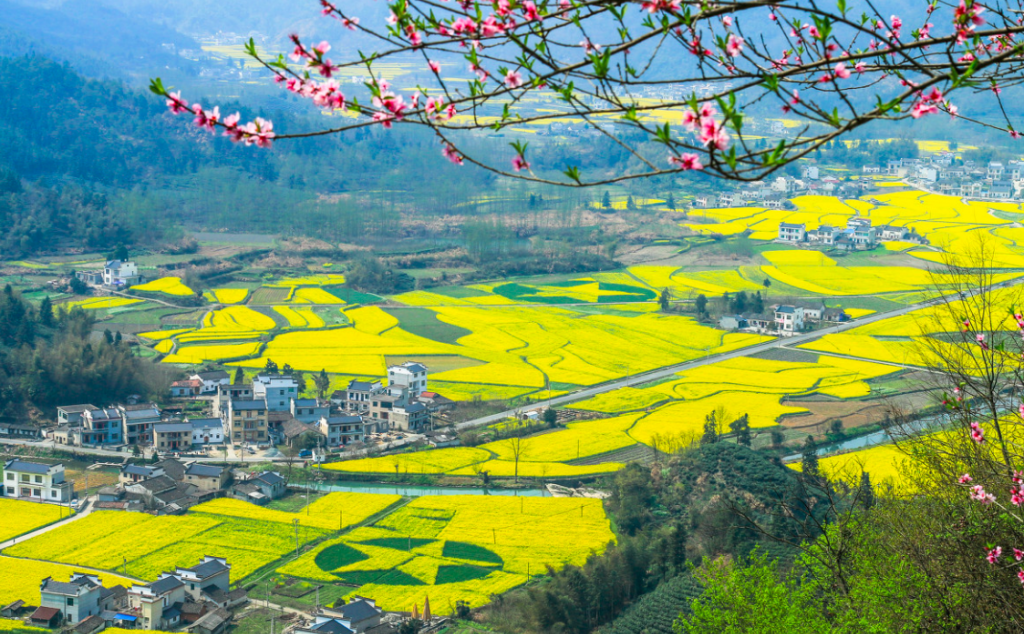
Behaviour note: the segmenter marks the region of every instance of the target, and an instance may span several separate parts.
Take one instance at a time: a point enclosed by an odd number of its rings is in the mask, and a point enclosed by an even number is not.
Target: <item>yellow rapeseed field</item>
[[[2,618],[0,618],[0,632],[7,634],[50,634],[51,630],[29,626],[25,625],[24,621]]]
[[[276,328],[276,324],[273,319],[246,306],[230,306],[206,314],[203,320],[204,329],[212,329],[219,332],[236,331],[269,331]]]
[[[573,423],[567,424],[567,429],[520,440],[520,461],[543,462],[561,462],[591,456],[634,445],[636,441],[629,437],[627,431],[641,417],[638,413],[618,417]],[[506,461],[514,460],[513,445],[517,440],[500,440],[482,445],[480,448],[491,452]]]
[[[819,458],[819,470],[833,481],[843,481],[852,486],[860,484],[861,472],[867,472],[875,489],[883,491],[890,490],[897,493],[907,492],[913,489],[913,485],[905,480],[901,471],[910,461],[909,456],[894,445],[886,444],[842,454]],[[800,471],[802,466],[800,462],[787,464],[791,468]]]
[[[243,302],[248,295],[248,289],[238,289],[231,288],[227,289],[215,289],[208,292],[215,302],[226,304],[235,304]]]
[[[342,274],[314,274],[298,277],[285,278],[264,285],[271,287],[287,287],[310,286],[320,286],[339,285],[345,283],[345,276]]]
[[[95,297],[82,300],[68,301],[57,305],[59,310],[70,310],[73,308],[91,309],[112,308],[141,303],[145,300],[119,297]]]
[[[74,567],[49,562],[0,556],[0,601],[4,606],[20,599],[29,605],[38,605],[40,581],[48,577],[61,581],[68,581],[72,573],[76,571]],[[120,584],[128,587],[132,584],[132,580],[110,573],[95,573],[107,587]],[[7,630],[5,624],[13,622],[0,619],[0,632],[49,632],[50,630],[27,629],[21,630]]]
[[[358,523],[382,511],[399,500],[401,496],[340,492],[332,492],[322,497],[300,511],[292,513],[267,509],[238,500],[221,497],[191,508],[190,512],[221,516],[236,517],[261,521],[280,523],[291,525],[297,518],[299,525],[330,530],[335,530]]]
[[[320,288],[299,288],[294,291],[290,301],[295,304],[345,304],[345,302],[331,293]]]
[[[646,390],[629,387],[625,387],[600,394],[590,399],[572,404],[572,408],[608,413],[622,412],[650,407],[669,398],[667,395]]]
[[[212,345],[200,345],[179,347],[175,353],[164,358],[163,363],[180,363],[199,364],[209,361],[219,361],[250,356],[259,353],[260,343],[238,343],[236,344]]]
[[[69,510],[65,507],[4,498],[0,498],[0,541],[5,541],[56,521],[69,516]]]
[[[359,473],[418,474],[440,474],[487,461],[492,455],[483,449],[464,447],[453,447],[440,449],[396,454],[388,456],[343,461],[325,464],[323,468],[336,471]]]
[[[171,295],[182,296],[193,295],[194,291],[182,283],[181,279],[177,277],[163,277],[141,285],[131,287],[135,290],[153,292],[159,292]]]
[[[184,333],[191,332],[192,329],[186,328],[185,329],[163,330],[140,333],[136,336],[154,341],[158,341],[174,337],[177,335]]]
[[[830,258],[819,251],[809,250],[783,250],[779,251],[765,251],[761,253],[768,261],[777,266],[836,266],[836,261]]]
[[[578,476],[592,474],[613,472],[625,467],[623,463],[610,462],[591,465],[574,466],[556,462],[533,462],[521,460],[518,465],[518,477],[526,477],[545,478]],[[510,460],[491,460],[483,463],[449,472],[453,475],[472,476],[485,471],[492,477],[513,477],[517,471],[514,461]]]
[[[592,552],[601,552],[614,538],[600,501],[588,499],[496,496],[422,496],[377,522],[373,527],[359,528],[340,538],[324,542],[278,571],[307,579],[330,581],[341,578],[361,585],[351,593],[375,598],[385,609],[411,611],[413,602],[422,607],[426,595],[436,609],[462,599],[477,607],[488,602],[493,594],[500,594],[527,581],[527,574],[543,574],[549,564],[557,569],[567,564],[582,564]]]

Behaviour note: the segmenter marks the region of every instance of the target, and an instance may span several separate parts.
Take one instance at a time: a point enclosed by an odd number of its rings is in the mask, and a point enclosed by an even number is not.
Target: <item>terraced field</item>
[[[276,511],[223,497],[194,507],[184,516],[155,516],[102,510],[8,549],[0,561],[0,601],[37,601],[39,582],[47,576],[65,580],[76,565],[121,572],[150,581],[164,571],[194,564],[205,555],[224,556],[232,566],[232,581],[238,581],[267,566],[277,568],[277,573],[328,584],[344,582],[344,593],[373,597],[388,610],[408,610],[428,594],[437,606],[464,600],[475,606],[488,602],[492,595],[509,590],[549,567],[580,564],[593,552],[601,552],[614,538],[600,500],[467,496],[422,497],[400,507],[398,496],[332,492],[296,513]],[[14,512],[0,516],[0,534],[14,534],[27,526]],[[111,572],[99,575],[110,583],[130,585],[131,581]],[[373,525],[352,528],[369,520]]]

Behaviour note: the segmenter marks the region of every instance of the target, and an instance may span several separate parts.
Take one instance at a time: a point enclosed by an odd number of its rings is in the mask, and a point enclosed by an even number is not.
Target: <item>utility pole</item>
[[[293,521],[295,530],[296,548],[296,558],[299,554],[299,521],[296,517]]]

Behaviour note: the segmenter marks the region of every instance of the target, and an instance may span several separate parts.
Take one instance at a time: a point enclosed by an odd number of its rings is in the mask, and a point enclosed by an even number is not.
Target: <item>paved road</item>
[[[93,510],[92,500],[87,499],[85,504],[81,510],[71,515],[71,516],[35,530],[31,532],[0,543],[0,551],[12,546],[18,542],[19,540],[23,542],[39,535],[44,534],[55,529],[88,516]],[[61,508],[67,508],[66,506]]]
[[[690,361],[617,380],[581,390],[545,401],[552,406],[562,405],[588,398],[623,387],[629,387],[672,376],[678,372],[753,354],[775,348],[794,346],[826,335],[840,332],[884,319],[900,316],[940,302],[943,298],[936,298],[890,311],[877,313],[831,327],[785,338],[778,338],[771,341],[727,352],[710,355],[704,358]],[[462,430],[487,425],[504,420],[515,415],[515,410],[508,410],[457,424],[455,428]]]

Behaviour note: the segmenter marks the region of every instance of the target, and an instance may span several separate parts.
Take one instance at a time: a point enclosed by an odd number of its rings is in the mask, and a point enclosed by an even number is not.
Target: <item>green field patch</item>
[[[404,586],[427,585],[421,580],[400,570],[394,569],[392,570],[358,571],[352,571],[344,573],[333,573],[345,582],[353,584],[364,585],[371,583],[382,585],[400,585]]]
[[[396,550],[409,551],[421,546],[432,543],[437,540],[431,539],[399,537],[393,538],[380,538],[357,542],[369,545],[381,547],[391,548]]]
[[[261,287],[253,292],[248,304],[257,305],[269,305],[285,303],[291,290],[287,288],[275,288]]]
[[[484,365],[484,362],[478,360],[456,355],[428,355],[396,356],[386,355],[385,359],[387,366],[399,365],[405,362],[416,362],[424,364],[429,368],[431,372],[440,372]]]
[[[439,566],[435,581],[435,585],[440,585],[450,583],[455,583],[475,580],[485,577],[491,573],[491,569],[468,565],[455,565],[451,566]]]
[[[350,288],[344,285],[328,285],[321,288],[342,300],[348,304],[372,304],[383,300],[384,298],[373,294],[361,292]]]
[[[575,279],[551,282],[535,286],[516,283],[506,283],[493,288],[494,293],[512,300],[531,303],[554,304],[576,304],[589,302],[600,303],[613,303],[649,301],[657,297],[655,291],[639,286],[602,282],[598,283],[591,280]],[[558,289],[565,289],[565,295],[560,294]]]
[[[416,335],[440,342],[456,345],[460,338],[473,334],[469,330],[455,325],[449,324],[439,320],[436,312],[425,308],[403,308],[401,309],[384,309],[385,312],[399,320],[399,324],[401,328]]]
[[[454,541],[446,541],[444,545],[442,553],[444,557],[456,559],[463,559],[503,565],[504,561],[501,557],[492,551],[481,546],[470,543]]]
[[[171,314],[165,316],[160,320],[162,325],[179,326],[196,327],[205,315],[207,311],[206,309],[199,309],[186,312]]]
[[[488,292],[479,289],[475,289],[463,286],[448,286],[446,287],[438,287],[429,289],[432,293],[458,299],[464,299],[489,296]]]
[[[338,543],[326,548],[316,555],[314,562],[321,570],[330,571],[368,559],[368,555],[359,551],[344,543]]]

